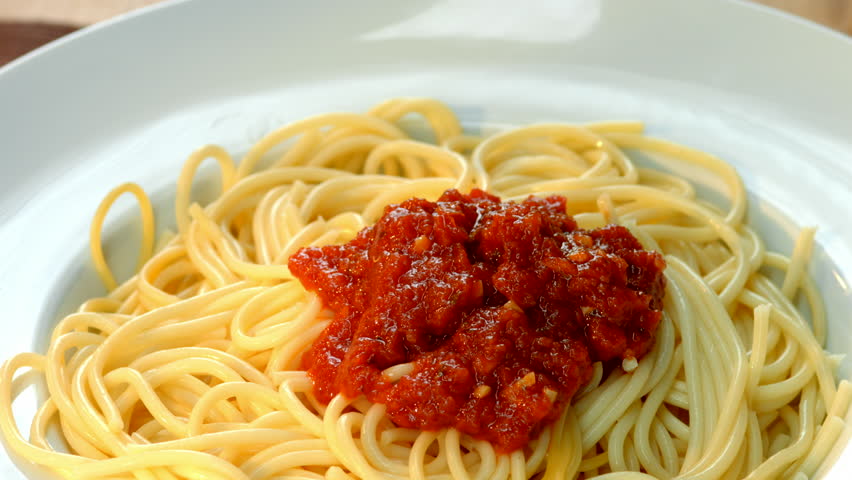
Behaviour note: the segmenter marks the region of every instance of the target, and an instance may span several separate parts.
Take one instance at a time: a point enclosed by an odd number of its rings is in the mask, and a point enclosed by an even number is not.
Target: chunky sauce
[[[416,198],[387,208],[382,218],[345,245],[302,248],[289,259],[289,267],[308,290],[315,291],[336,316],[302,359],[319,399],[327,403],[337,392],[351,398],[364,394],[371,402],[386,404],[388,416],[399,426],[431,430],[451,427],[492,443],[504,453],[521,447],[545,425],[555,419],[577,390],[590,379],[593,361],[637,360],[650,349],[661,315],[665,262],[659,254],[647,250],[621,225],[583,231],[566,212],[564,197],[530,198],[520,203],[501,203],[497,197],[475,189],[469,196],[450,189],[436,203]],[[410,362],[414,370],[395,381],[382,373],[388,367]]]

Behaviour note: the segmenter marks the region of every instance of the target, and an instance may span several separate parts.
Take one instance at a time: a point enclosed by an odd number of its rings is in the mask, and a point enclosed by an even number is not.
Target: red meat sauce
[[[386,208],[381,219],[345,245],[301,248],[289,260],[289,268],[308,290],[315,292],[336,315],[302,360],[320,400],[328,403],[337,392],[351,399],[363,394],[372,402],[386,405],[387,415],[399,426],[428,430],[451,427],[492,443],[499,452],[509,452],[522,447],[560,414],[577,390],[590,379],[593,361],[615,363],[620,359],[639,358],[650,349],[661,315],[665,263],[660,254],[645,250],[626,228],[612,225],[592,230],[582,230],[566,212],[566,198],[556,196],[510,203],[477,189],[466,195],[450,189],[436,203],[416,198]],[[394,382],[382,373],[386,368],[406,362],[413,364],[413,371]]]

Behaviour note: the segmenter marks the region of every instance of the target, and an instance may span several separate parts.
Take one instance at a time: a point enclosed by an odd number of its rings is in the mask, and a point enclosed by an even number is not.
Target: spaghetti
[[[205,147],[189,157],[179,178],[176,197],[177,231],[155,253],[151,205],[139,187],[128,183],[111,192],[98,209],[91,230],[93,260],[110,294],[89,300],[55,327],[46,354],[22,353],[7,361],[0,371],[0,427],[9,450],[66,478],[155,479],[466,479],[585,478],[638,480],[651,478],[734,479],[811,478],[843,430],[852,392],[848,382],[834,380],[839,358],[825,353],[826,320],[817,289],[805,273],[814,230],[804,229],[790,258],[766,251],[759,236],[744,223],[746,191],[732,167],[710,155],[642,135],[640,123],[616,123],[585,125],[543,124],[507,130],[485,138],[464,135],[455,115],[443,104],[428,99],[396,99],[382,103],[365,114],[328,114],[297,121],[265,136],[238,164],[219,147]],[[646,356],[606,375],[601,363],[594,364],[592,380],[578,391],[572,405],[525,447],[499,455],[491,444],[448,429],[429,432],[397,427],[387,418],[384,405],[337,395],[326,405],[316,399],[300,358],[332,320],[332,313],[290,273],[286,260],[301,247],[343,244],[380,217],[385,207],[415,197],[433,200],[450,188],[466,192],[480,188],[508,201],[553,194],[568,197],[567,211],[584,230],[615,223],[626,227],[647,248],[665,254],[667,290],[655,345]],[[102,253],[100,230],[113,200],[126,191],[139,198],[145,235],[137,275],[117,286]],[[627,154],[630,149],[660,153],[711,171],[725,181],[731,202],[726,209],[699,199],[689,182],[667,173],[637,167]],[[12,408],[23,382],[21,369],[42,373],[49,393],[36,414],[27,439],[17,428]],[[223,193],[205,208],[190,202],[190,188],[198,166],[209,157],[219,162]],[[435,141],[414,141],[402,129],[398,120],[412,113],[424,117]],[[58,426],[68,449],[50,442],[51,426]],[[799,293],[805,298],[810,322],[792,301]],[[389,379],[410,374],[404,365],[385,370]],[[770,270],[781,271],[784,281],[774,284]]]

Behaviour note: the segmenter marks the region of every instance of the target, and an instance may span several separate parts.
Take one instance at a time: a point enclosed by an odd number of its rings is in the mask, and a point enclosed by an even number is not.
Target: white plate
[[[681,1],[551,0],[515,12],[507,2],[434,0],[429,2],[339,1],[318,8],[295,2],[194,0],[170,3],[79,32],[0,69],[0,301],[2,308],[0,357],[42,346],[49,328],[69,301],[97,291],[85,262],[88,222],[102,196],[117,183],[134,180],[156,194],[165,207],[182,160],[194,148],[212,141],[238,153],[275,125],[314,113],[336,110],[363,110],[375,102],[396,95],[435,96],[457,108],[467,124],[626,118],[646,120],[650,133],[717,154],[737,166],[753,196],[752,218],[769,238],[770,247],[789,251],[794,225],[819,225],[817,256],[812,272],[823,289],[831,318],[829,348],[836,352],[852,352],[852,292],[847,285],[852,276],[852,88],[852,40],[814,25],[749,4],[706,0]],[[852,470],[852,451],[849,447],[828,478],[842,479]],[[0,477],[23,478],[10,460],[0,454]],[[127,219],[133,207],[122,203]]]

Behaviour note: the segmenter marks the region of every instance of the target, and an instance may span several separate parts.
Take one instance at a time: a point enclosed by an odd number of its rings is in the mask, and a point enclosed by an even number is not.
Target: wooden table
[[[163,0],[0,0],[0,66],[41,45],[79,28],[138,8],[157,3]],[[790,12],[812,20],[852,36],[852,0],[750,0]]]

